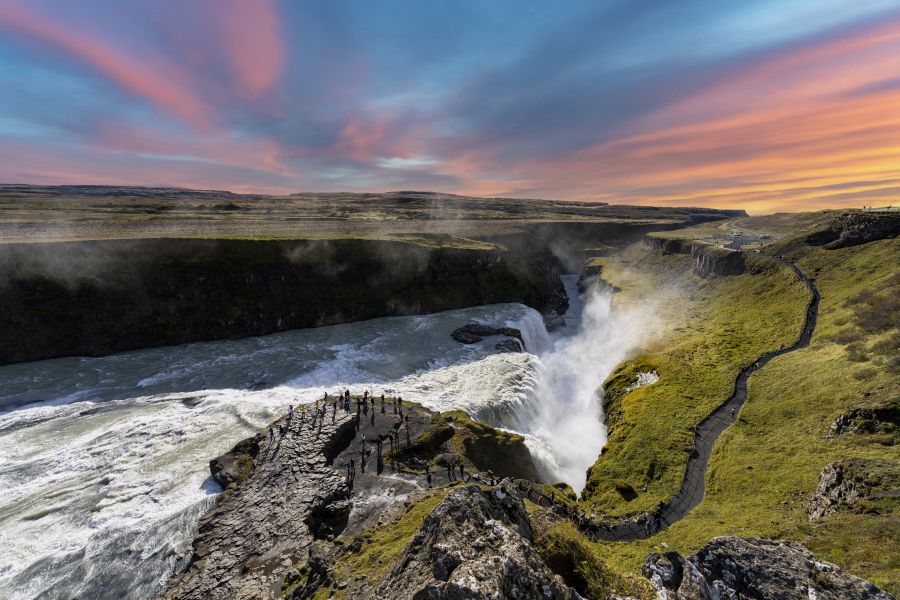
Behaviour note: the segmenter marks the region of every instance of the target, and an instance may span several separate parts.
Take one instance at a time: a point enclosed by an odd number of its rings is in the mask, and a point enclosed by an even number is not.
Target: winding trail
[[[747,383],[750,376],[774,358],[809,345],[816,324],[820,295],[815,283],[793,262],[775,257],[771,259],[790,268],[811,292],[801,335],[793,345],[763,354],[753,364],[743,367],[737,376],[732,394],[695,427],[694,449],[690,453],[680,489],[672,498],[653,513],[644,513],[625,521],[599,523],[580,515],[566,514],[574,519],[583,533],[595,540],[614,541],[633,541],[648,538],[688,515],[690,511],[702,502],[705,492],[705,475],[713,447],[720,434],[737,420],[739,411],[748,398]]]

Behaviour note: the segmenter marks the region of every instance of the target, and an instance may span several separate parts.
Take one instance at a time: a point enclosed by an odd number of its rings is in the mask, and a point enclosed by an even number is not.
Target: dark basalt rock
[[[521,348],[513,351],[520,351],[525,349],[525,345],[520,330],[512,327],[494,327],[480,323],[470,323],[455,330],[451,333],[451,337],[460,343],[469,344],[476,343],[480,341],[485,337],[500,335],[515,338],[521,344]]]
[[[677,239],[668,239],[650,236],[645,238],[645,243],[655,250],[664,254],[690,254],[693,260],[694,271],[701,275],[738,275],[744,273],[746,269],[744,256],[741,252],[726,250],[713,245]]]
[[[212,462],[211,467],[226,491],[216,497],[215,504],[201,519],[186,570],[173,578],[162,598],[183,600],[221,598],[238,600],[276,597],[288,579],[304,561],[316,539],[327,538],[337,534],[346,522],[349,509],[350,490],[342,474],[330,467],[328,456],[340,451],[339,444],[352,441],[356,425],[354,417],[341,414],[333,425],[328,418],[314,429],[309,421],[302,428],[301,420],[295,417],[282,434],[277,432],[273,441],[263,434],[241,442],[230,452]]]
[[[716,600],[723,599],[770,600],[815,598],[819,600],[894,600],[893,596],[869,582],[846,573],[833,564],[819,560],[808,550],[797,542],[729,537],[719,537],[709,542],[696,553],[686,559],[676,552],[649,555],[645,561],[642,571],[656,589],[659,598],[667,600]]]
[[[517,340],[513,339],[509,339],[498,342],[494,347],[497,351],[513,353],[520,352],[523,350],[521,344]]]
[[[239,338],[293,329],[337,324],[384,316],[412,315],[501,302],[520,302],[542,312],[564,311],[568,303],[560,276],[560,262],[547,250],[513,253],[507,251],[452,248],[430,248],[402,242],[370,240],[291,241],[263,240],[143,239],[0,245],[0,365],[65,356],[97,356],[125,350],[207,340]],[[270,385],[264,378],[255,377],[248,383],[255,388]]]
[[[435,508],[412,539],[374,596],[381,598],[427,600],[458,600],[519,599],[574,600],[582,597],[548,568],[532,546],[532,530],[522,500],[514,493],[512,484],[506,480],[495,489],[484,491],[475,485],[453,489]]]
[[[259,450],[259,446],[262,436],[255,436],[241,441],[229,452],[210,461],[210,469],[212,477],[223,489],[227,489],[233,484],[244,480],[252,472],[254,463]]]

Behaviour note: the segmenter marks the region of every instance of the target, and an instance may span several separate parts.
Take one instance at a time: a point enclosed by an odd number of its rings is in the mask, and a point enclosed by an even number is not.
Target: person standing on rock
[[[274,427],[270,426],[269,429],[269,438],[270,444],[274,442],[275,436]]]
[[[385,405],[384,407],[385,400],[385,396],[383,392],[381,395],[380,401],[381,399],[381,414],[385,414]]]
[[[454,480],[453,471],[453,466],[451,461],[447,461],[447,474],[449,482]]]

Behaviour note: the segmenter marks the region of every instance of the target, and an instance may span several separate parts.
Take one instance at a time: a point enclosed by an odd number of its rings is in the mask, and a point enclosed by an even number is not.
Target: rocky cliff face
[[[896,502],[900,495],[900,465],[885,461],[856,459],[832,463],[825,466],[821,472],[818,484],[809,501],[807,510],[810,521],[815,521],[841,510],[861,510],[872,513],[879,512],[877,502],[881,500]]]
[[[836,249],[858,245],[877,240],[895,237],[900,234],[900,212],[863,212],[856,211],[843,214],[831,222],[827,230],[815,233],[808,237],[808,241],[815,245],[823,245],[827,249]]]
[[[346,521],[350,510],[350,489],[345,478],[329,465],[332,458],[352,441],[356,426],[355,418],[342,412],[332,425],[330,415],[313,427],[308,416],[304,427],[298,415],[286,423],[283,433],[279,422],[274,438],[260,435],[240,443],[229,453],[212,461],[210,470],[225,488],[212,509],[201,518],[188,569],[173,580],[163,598],[187,599],[227,598],[237,600],[279,596],[285,580],[295,566],[306,563],[314,540],[335,535]]]
[[[434,600],[450,599],[485,600],[498,598],[521,599],[574,600],[581,597],[546,566],[531,545],[532,531],[522,500],[513,493],[513,486],[507,483],[486,491],[475,485],[453,489],[425,520],[377,591],[374,597],[399,599]]]
[[[866,581],[846,573],[833,564],[819,560],[800,544],[793,542],[723,537],[714,539],[686,560],[676,552],[648,555],[642,571],[653,583],[660,600],[713,600],[736,599],[757,600],[794,599],[843,600],[851,598],[861,600],[893,600],[893,596]]]
[[[743,253],[727,250],[716,246],[683,240],[663,238],[649,236],[644,238],[647,245],[656,250],[665,254],[690,254],[694,264],[694,270],[700,275],[737,275],[743,273],[746,268]]]
[[[167,239],[0,245],[0,364],[72,355],[101,355],[129,349],[197,341],[260,335],[289,329],[327,325],[383,316],[418,314],[498,302],[522,302],[542,312],[563,312],[567,305],[558,262],[547,250],[524,254],[482,249],[429,248],[407,243],[363,240],[304,241],[270,241]]]

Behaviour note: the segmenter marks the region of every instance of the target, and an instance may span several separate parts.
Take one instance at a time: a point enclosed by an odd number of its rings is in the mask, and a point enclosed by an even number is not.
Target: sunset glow
[[[852,2],[841,0],[736,3],[701,0],[681,2],[468,2],[292,3],[273,0],[202,0],[179,3],[37,0],[1,0],[0,11],[0,182],[162,185],[251,192],[435,190],[471,195],[537,197],[621,203],[743,208],[753,213],[900,203],[900,4],[893,1]]]

